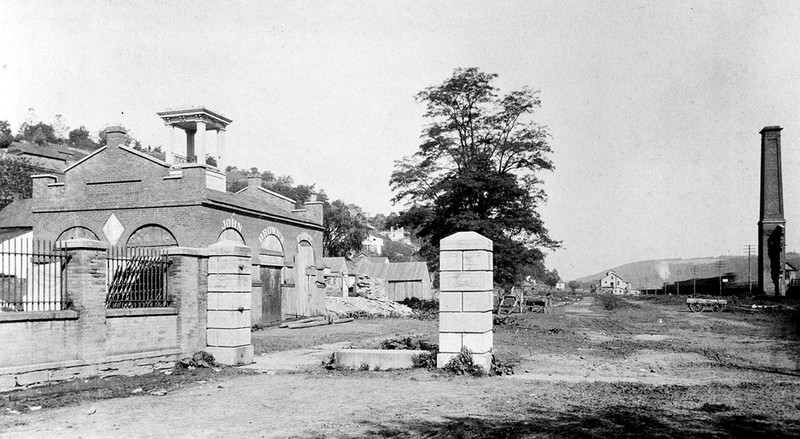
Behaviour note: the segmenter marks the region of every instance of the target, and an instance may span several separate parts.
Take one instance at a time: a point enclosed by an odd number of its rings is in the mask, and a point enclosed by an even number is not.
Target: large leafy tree
[[[421,144],[414,155],[397,161],[391,177],[392,189],[396,192],[393,203],[407,202],[408,207],[393,224],[412,227],[422,240],[421,255],[436,267],[438,260],[438,243],[442,238],[459,231],[476,231],[493,240],[495,256],[495,282],[505,285],[517,283],[525,277],[548,278],[554,273],[545,270],[543,250],[557,248],[560,243],[550,238],[537,209],[547,199],[539,178],[541,171],[552,170],[550,137],[546,129],[531,119],[534,110],[540,107],[538,92],[525,88],[500,96],[492,83],[497,75],[485,73],[476,68],[458,69],[441,84],[427,88],[417,95],[417,100],[427,105],[425,116],[430,122],[423,130]]]
[[[13,199],[28,198],[32,198],[32,182],[31,177],[36,171],[27,159],[21,158],[4,157],[0,159],[0,208],[10,203]]]
[[[0,120],[0,148],[7,148],[14,141],[14,137],[11,130],[10,124],[5,120]]]
[[[346,203],[340,200],[336,200],[331,203],[324,203],[324,216],[323,221],[325,229],[323,235],[323,252],[326,257],[337,256],[350,256],[361,249],[362,243],[367,238],[367,225],[366,220],[362,214],[352,214]]]

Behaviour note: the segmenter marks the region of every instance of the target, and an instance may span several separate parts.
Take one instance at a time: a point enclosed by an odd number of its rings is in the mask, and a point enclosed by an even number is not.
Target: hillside
[[[575,280],[584,283],[591,283],[598,282],[609,270],[613,270],[624,279],[632,283],[634,289],[660,288],[665,280],[670,283],[680,280],[692,279],[695,275],[692,266],[696,267],[696,278],[705,278],[719,276],[718,261],[723,261],[722,274],[733,273],[737,282],[746,282],[748,278],[748,256],[728,256],[682,259],[670,259],[638,261],[607,269],[593,275],[582,277]],[[751,280],[755,282],[757,278],[757,255],[753,254],[750,259]],[[800,267],[800,253],[789,252],[786,260],[796,267]]]

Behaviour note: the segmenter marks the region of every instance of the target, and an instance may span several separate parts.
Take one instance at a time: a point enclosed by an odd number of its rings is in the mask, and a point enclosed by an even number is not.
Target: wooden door
[[[262,302],[262,324],[272,324],[280,322],[282,318],[281,299],[281,267],[262,266],[260,271]]]
[[[309,305],[313,288],[309,283],[313,281],[311,277],[307,275],[307,267],[314,267],[314,253],[313,248],[307,241],[301,241],[298,245],[298,251],[295,264],[296,276],[296,287],[298,291],[298,305],[297,309],[298,314],[305,316],[309,316]]]

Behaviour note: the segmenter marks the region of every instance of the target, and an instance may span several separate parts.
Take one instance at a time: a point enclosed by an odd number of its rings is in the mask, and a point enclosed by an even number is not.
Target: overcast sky
[[[72,129],[85,124],[92,132],[119,122],[146,144],[161,145],[165,137],[157,110],[199,103],[234,119],[226,135],[231,165],[292,175],[297,183],[315,183],[332,198],[356,203],[372,214],[402,209],[390,204],[389,179],[394,160],[413,153],[418,145],[424,107],[412,98],[422,88],[440,83],[457,67],[474,66],[499,75],[497,85],[506,92],[526,85],[541,90],[542,106],[535,119],[551,128],[556,171],[544,176],[550,200],[542,213],[553,237],[563,241],[564,248],[548,257],[547,263],[567,280],[634,260],[743,254],[745,245],[757,243],[760,128],[781,124],[788,250],[800,250],[800,155],[798,125],[800,114],[800,6],[794,2],[595,2],[458,2],[318,1],[314,2],[96,1],[37,2],[0,0],[0,118],[18,128],[32,107],[41,121],[50,123],[60,113]]]

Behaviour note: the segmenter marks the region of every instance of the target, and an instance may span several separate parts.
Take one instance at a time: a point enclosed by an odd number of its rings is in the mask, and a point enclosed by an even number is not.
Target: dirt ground
[[[253,373],[234,368],[197,370],[132,378],[111,378],[81,381],[0,395],[0,437],[224,437],[229,435],[272,438],[418,438],[540,438],[651,437],[655,438],[800,437],[800,321],[794,312],[754,312],[690,313],[680,298],[613,300],[591,296],[555,308],[551,314],[529,314],[503,319],[495,328],[496,358],[515,367],[512,375],[478,378],[455,376],[428,370],[375,372],[333,371],[314,366],[300,373]],[[435,340],[436,322],[407,319],[373,319],[332,326],[294,330],[271,329],[253,332],[258,354],[348,340],[367,348],[386,338],[409,335]]]

